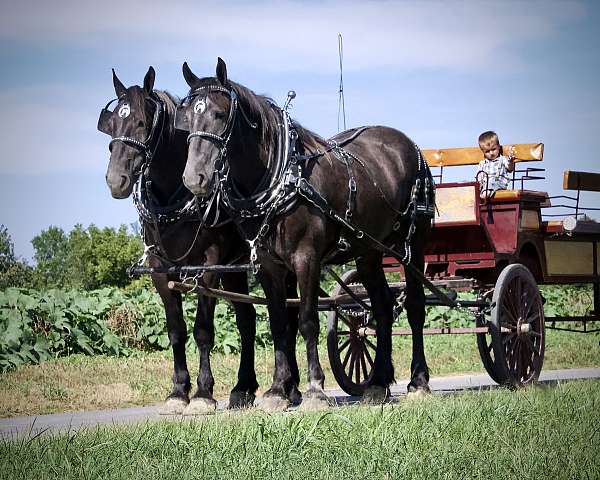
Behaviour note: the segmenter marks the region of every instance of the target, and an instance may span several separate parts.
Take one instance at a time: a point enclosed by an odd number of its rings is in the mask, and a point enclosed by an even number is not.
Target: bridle
[[[161,99],[152,91],[148,99],[154,103],[155,107],[151,129],[146,139],[143,141],[127,136],[123,136],[113,137],[109,143],[109,149],[116,143],[120,142],[137,149],[143,153],[145,158],[140,167],[133,172],[133,176],[137,176],[147,168],[155,155],[161,140],[164,126],[164,114],[165,108]],[[118,102],[125,96],[121,96],[108,102],[101,112],[98,123],[98,130],[112,136],[112,134],[108,128],[108,120],[113,113],[109,109],[114,102]]]
[[[244,119],[251,129],[257,129],[257,123],[251,122],[238,100],[238,96],[234,88],[229,89],[218,85],[208,85],[199,87],[193,90],[181,103],[176,114],[176,129],[177,127],[177,115],[186,115],[181,109],[185,102],[194,98],[204,92],[208,93],[219,92],[226,94],[230,99],[230,105],[226,124],[222,132],[218,134],[201,130],[192,131],[188,134],[187,139],[188,145],[193,138],[205,139],[214,142],[219,149],[219,162],[221,165],[215,169],[219,171],[226,167],[228,152],[228,146],[237,117],[238,110],[241,112]]]

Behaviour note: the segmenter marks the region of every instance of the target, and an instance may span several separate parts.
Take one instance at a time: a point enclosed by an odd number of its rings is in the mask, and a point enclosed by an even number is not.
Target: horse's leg
[[[301,300],[299,311],[299,329],[306,343],[308,370],[308,389],[303,396],[302,409],[320,409],[329,406],[329,401],[324,391],[324,374],[319,361],[318,352],[319,320],[317,306],[319,291],[320,269],[319,257],[313,246],[305,244],[296,250],[292,258],[292,264],[297,277]]]
[[[394,382],[394,373],[392,359],[392,338],[393,308],[393,296],[387,282],[382,266],[382,255],[378,252],[371,252],[366,255],[356,259],[357,270],[371,301],[372,314],[376,322],[377,345],[373,368],[374,373],[371,382],[364,395],[364,402],[381,403],[389,396],[389,385]],[[357,357],[354,361],[358,361]]]
[[[216,304],[216,299],[214,298],[198,295],[198,299],[195,323],[194,324],[194,336],[199,352],[199,371],[197,379],[197,389],[190,402],[184,411],[184,415],[200,415],[212,413],[216,410],[216,402],[213,397],[214,378],[213,377],[210,362],[210,353],[214,344],[214,311]],[[202,279],[204,284],[210,288],[216,288],[218,284],[218,276],[212,273],[205,273]]]
[[[190,378],[187,366],[186,359],[185,347],[187,339],[187,329],[183,314],[181,293],[176,291],[170,290],[167,285],[168,281],[167,276],[163,274],[152,274],[152,280],[154,285],[162,300],[165,310],[169,340],[172,347],[174,363],[173,384],[173,388],[161,410],[162,414],[181,414],[189,401],[189,393],[191,386]]]
[[[286,272],[285,268],[261,258],[261,268],[258,277],[265,292],[268,302],[269,322],[274,345],[275,366],[272,385],[264,394],[260,406],[263,410],[272,411],[278,411],[285,410],[290,404],[287,392],[293,380],[288,361],[289,350],[288,343],[289,329],[287,324],[286,303]]]
[[[287,307],[288,327],[288,362],[293,381],[286,392],[293,406],[301,403],[302,396],[298,388],[300,382],[300,378],[296,355],[296,342],[298,330],[298,326],[299,308],[295,307]],[[287,299],[298,298],[297,289],[297,281],[294,275],[290,273],[287,277],[286,281]]]
[[[427,365],[424,351],[423,336],[423,331],[425,320],[425,300],[424,287],[420,280],[411,273],[409,269],[406,269],[406,294],[405,307],[412,334],[412,347],[411,380],[408,386],[408,390],[409,396],[417,395],[420,396],[426,393],[430,393],[429,384],[429,370]],[[424,268],[424,255],[422,246],[423,242],[416,239],[413,243],[411,264],[423,273]]]
[[[245,303],[235,303],[234,301],[233,305],[236,315],[236,321],[241,340],[241,347],[240,364],[238,372],[238,380],[230,394],[229,403],[229,408],[243,408],[253,406],[256,391],[258,387],[255,370],[255,347],[256,325],[256,312],[253,305]],[[234,273],[223,275],[221,281],[225,290],[231,291],[248,295],[248,282],[246,273]]]

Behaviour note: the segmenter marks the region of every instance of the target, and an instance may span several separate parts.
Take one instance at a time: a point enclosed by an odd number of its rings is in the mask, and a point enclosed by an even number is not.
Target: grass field
[[[578,381],[547,387],[532,387],[515,392],[504,390],[470,393],[452,396],[432,396],[423,400],[376,407],[343,407],[317,413],[266,414],[261,412],[223,413],[197,420],[151,423],[130,427],[104,427],[51,437],[47,436],[0,442],[0,479],[154,479],[230,479],[234,478],[271,479],[343,478],[480,479],[500,478],[539,479],[600,479],[600,381]]]
[[[91,356],[75,355],[46,362],[39,365],[28,365],[0,375],[0,417],[72,411],[113,408],[157,403],[163,401],[170,390],[172,370],[172,357],[169,351],[122,358],[103,356]],[[432,376],[471,372],[484,373],[473,335],[458,335],[454,336],[430,336],[425,338],[426,352]],[[572,333],[548,331],[544,369],[583,367],[600,367],[600,335],[594,334],[585,335]],[[235,383],[239,356],[214,353],[211,362],[215,379],[215,397],[221,399],[227,398],[230,390]],[[410,338],[394,338],[394,362],[397,379],[408,378],[411,352]],[[257,349],[256,361],[258,378],[261,388],[268,388],[271,380],[273,359],[271,349]],[[321,347],[321,360],[325,370],[327,387],[337,387],[329,366],[326,349]],[[188,363],[194,384],[197,371],[197,353],[191,349],[188,353]],[[306,364],[303,342],[299,341],[299,358],[304,382]]]

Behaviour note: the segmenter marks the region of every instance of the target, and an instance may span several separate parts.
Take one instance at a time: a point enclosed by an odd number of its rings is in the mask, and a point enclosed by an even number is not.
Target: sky
[[[30,240],[52,224],[69,231],[75,224],[109,226],[134,223],[138,218],[131,200],[114,200],[103,180],[108,163],[108,138],[96,130],[98,111],[114,96],[111,67],[125,85],[141,84],[150,64],[157,70],[155,87],[182,96],[188,91],[180,69],[185,60],[198,76],[213,76],[218,55],[226,61],[230,78],[283,104],[288,89],[297,91],[291,115],[302,124],[326,137],[338,132],[338,91],[339,83],[338,32],[344,37],[344,85],[347,127],[382,124],[402,130],[423,148],[475,146],[480,132],[495,129],[502,143],[545,143],[544,164],[546,178],[534,188],[560,195],[563,170],[600,171],[597,154],[600,131],[600,28],[600,2],[572,1],[456,1],[251,1],[237,2],[128,0],[78,1],[56,0],[52,2],[0,0],[0,223],[6,226],[14,242],[16,254],[30,261],[34,253]],[[460,167],[444,173],[446,180],[468,180],[474,176],[473,168]],[[587,206],[600,207],[600,193],[586,193],[582,198]]]

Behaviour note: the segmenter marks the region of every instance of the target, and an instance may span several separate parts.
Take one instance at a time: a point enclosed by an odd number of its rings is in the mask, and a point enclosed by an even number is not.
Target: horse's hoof
[[[370,405],[377,405],[382,404],[389,400],[390,394],[389,388],[380,386],[375,386],[375,385],[367,388],[364,393],[362,399],[362,403]]]
[[[290,401],[291,405],[295,406],[300,405],[303,399],[302,395],[298,388],[295,386],[291,388],[288,396]]]
[[[255,395],[253,393],[242,391],[232,391],[229,400],[228,409],[241,409],[250,408],[254,406]]]
[[[190,402],[183,411],[182,414],[185,416],[201,415],[205,415],[214,414],[217,406],[217,402],[211,398],[195,397],[197,398],[192,398]]]
[[[330,407],[330,403],[328,399],[325,395],[321,396],[311,395],[305,395],[298,409],[299,410],[304,412],[315,411],[319,411],[327,409]]]
[[[160,415],[178,415],[182,414],[185,408],[187,407],[188,403],[185,399],[179,398],[168,398],[162,406],[160,407],[159,412]]]
[[[426,398],[431,395],[431,391],[428,386],[420,387],[416,387],[410,386],[406,395],[406,399],[410,401],[424,399],[422,398]]]
[[[290,403],[288,399],[278,396],[269,396],[265,397],[263,396],[262,400],[259,405],[260,409],[266,412],[280,412],[284,411],[288,408]]]

